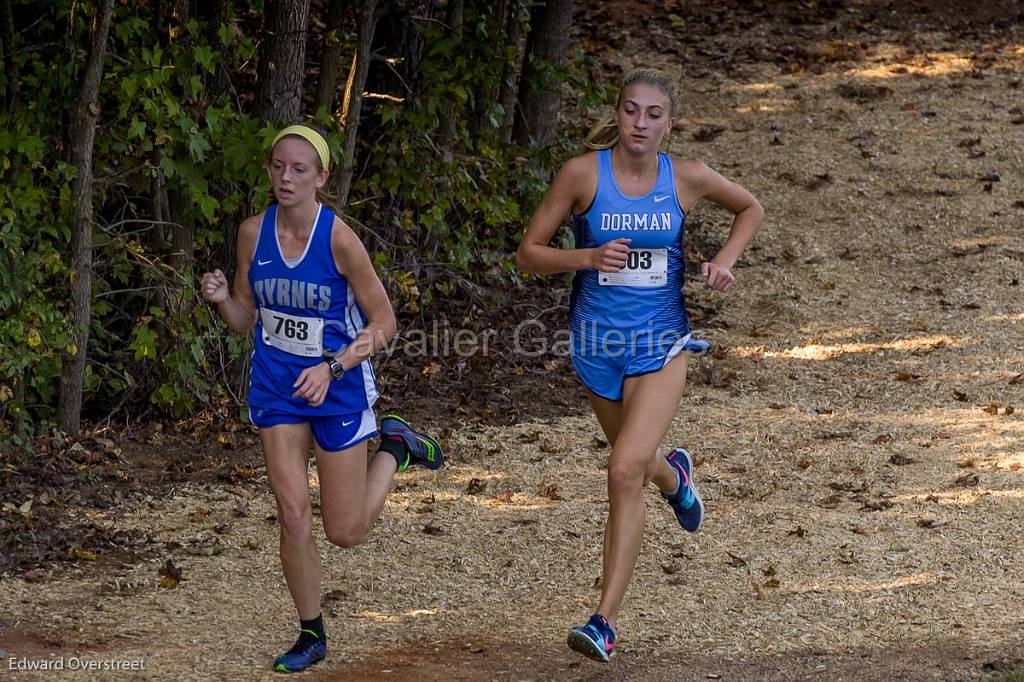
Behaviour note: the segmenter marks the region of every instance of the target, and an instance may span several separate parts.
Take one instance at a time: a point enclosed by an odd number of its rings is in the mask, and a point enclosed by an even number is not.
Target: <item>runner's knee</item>
[[[623,458],[617,461],[614,456],[608,467],[608,488],[610,496],[628,495],[635,494],[643,487],[646,471],[645,463],[636,458]]]
[[[351,548],[361,544],[368,534],[368,529],[365,523],[357,524],[351,521],[345,522],[331,521],[325,517],[324,520],[324,531],[328,541],[337,546],[344,548]]]
[[[312,512],[308,502],[301,503],[278,502],[279,520],[282,536],[291,541],[299,541],[312,536]]]

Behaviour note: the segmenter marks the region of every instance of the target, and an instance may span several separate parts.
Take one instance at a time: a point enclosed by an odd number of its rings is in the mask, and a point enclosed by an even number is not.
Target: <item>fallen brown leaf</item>
[[[975,487],[979,485],[980,481],[979,475],[976,473],[967,473],[956,478],[954,484],[959,487]]]
[[[423,528],[422,531],[426,534],[434,536],[439,536],[445,534],[445,532],[435,519],[431,519]]]
[[[727,562],[728,565],[735,568],[745,567],[747,564],[746,560],[732,553],[727,551],[726,553],[730,559]]]

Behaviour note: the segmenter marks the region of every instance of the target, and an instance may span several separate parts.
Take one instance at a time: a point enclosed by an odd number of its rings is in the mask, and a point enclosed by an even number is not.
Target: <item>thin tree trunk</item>
[[[0,58],[3,62],[7,84],[7,93],[8,97],[7,108],[12,113],[18,109],[19,99],[19,92],[20,70],[16,60],[8,55],[13,54],[15,47],[15,35],[12,8],[10,0],[2,0],[0,7],[0,42],[3,46],[0,50]]]
[[[521,39],[521,32],[525,7],[523,0],[511,0],[508,12],[505,34],[510,56],[505,62],[499,95],[499,101],[503,107],[504,117],[499,130],[499,139],[505,143],[511,142],[513,128],[516,117],[516,101],[520,76],[522,71],[522,64],[525,51]]]
[[[464,0],[449,0],[446,17],[446,22],[449,28],[457,40],[461,41],[463,32],[464,16]]]
[[[333,108],[340,68],[344,34],[342,30],[346,0],[330,0],[319,78],[314,110],[318,111],[323,108],[330,112]]]
[[[303,89],[306,39],[310,0],[267,0],[264,38],[261,44],[258,74],[257,117],[278,126],[295,122],[299,117]]]
[[[461,44],[463,34],[464,12],[464,0],[450,0],[447,10],[446,23],[452,38],[456,44]],[[458,118],[464,116],[465,112],[450,112],[453,114],[441,118],[440,125],[441,138],[445,141],[452,141],[456,132]]]
[[[520,116],[516,120],[513,137],[518,145],[545,148],[554,140],[560,103],[560,83],[550,77],[550,68],[564,68],[571,24],[573,0],[547,0],[544,4],[531,14],[530,29],[527,40],[526,59],[523,70],[519,93]]]
[[[72,201],[75,207],[72,241],[72,275],[71,286],[75,352],[64,356],[62,364],[58,410],[58,426],[64,433],[75,434],[79,431],[91,311],[92,221],[92,162],[97,119],[99,113],[98,94],[110,25],[114,0],[102,0],[98,13],[93,22],[85,71],[79,89],[70,135],[72,147],[72,157],[76,173],[72,186]]]
[[[377,19],[378,0],[364,0],[360,12],[357,44],[345,89],[344,99],[340,116],[345,133],[345,142],[339,170],[336,176],[335,191],[339,209],[346,207],[354,171],[354,155],[363,98],[363,92],[367,77]]]
[[[180,192],[169,192],[165,184],[161,182],[161,192],[159,196],[162,206],[163,220],[170,222],[171,247],[167,262],[173,271],[182,275],[184,279],[179,281],[190,281],[189,269],[192,262],[194,227],[192,220],[188,215]],[[185,33],[185,27],[190,18],[190,7],[189,0],[174,0],[173,21],[169,26],[167,36],[168,44],[178,42],[187,50],[191,48],[191,44]],[[171,296],[177,302],[183,298],[183,286],[176,282],[171,291]],[[199,73],[199,66],[192,64],[193,73]]]
[[[220,37],[220,26],[230,22],[232,9],[231,0],[205,0],[196,5],[196,14],[206,23],[206,32],[210,37],[212,46],[220,51],[222,58],[212,76],[210,83],[210,92],[215,101],[229,92],[231,86],[230,79],[230,65],[226,62],[227,50]]]

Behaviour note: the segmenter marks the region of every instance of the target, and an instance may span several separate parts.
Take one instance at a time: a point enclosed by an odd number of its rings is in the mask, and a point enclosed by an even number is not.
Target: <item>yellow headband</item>
[[[292,135],[301,137],[311,144],[320,158],[323,169],[329,169],[330,161],[330,157],[329,148],[325,138],[312,128],[304,125],[292,125],[280,131],[274,139],[271,145],[271,150],[284,137]]]

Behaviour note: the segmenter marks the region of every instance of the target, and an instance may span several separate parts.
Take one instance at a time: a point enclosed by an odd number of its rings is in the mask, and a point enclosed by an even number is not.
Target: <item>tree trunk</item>
[[[342,29],[346,0],[330,0],[324,43],[315,104],[315,112],[323,108],[330,112],[333,108],[340,68],[344,34]]]
[[[11,0],[2,0],[0,7],[0,52],[0,58],[3,62],[7,84],[7,110],[13,113],[17,110],[19,102],[19,82],[20,78],[17,60],[10,56],[15,51],[15,35]]]
[[[306,39],[310,0],[267,0],[264,37],[261,43],[258,74],[257,115],[259,119],[279,126],[296,122],[300,114],[303,89]]]
[[[498,100],[503,107],[504,117],[499,130],[499,139],[506,144],[511,142],[514,123],[516,119],[516,100],[523,59],[525,52],[524,47],[521,43],[521,32],[525,7],[523,0],[511,0],[504,32],[508,47]]]
[[[210,82],[210,92],[215,101],[229,92],[231,87],[230,76],[230,65],[226,63],[227,49],[220,39],[220,27],[230,21],[232,10],[231,0],[207,0],[196,5],[197,14],[206,24],[207,35],[211,36],[211,44],[220,51],[224,58],[220,60]]]
[[[561,68],[565,66],[569,34],[571,26],[573,0],[546,0],[543,5],[531,12],[530,28],[527,40],[526,58],[519,90],[519,104],[522,113],[516,120],[513,137],[519,146],[532,146],[538,149],[548,146],[554,140],[560,103],[560,83],[549,75],[551,68]]]
[[[463,35],[464,13],[464,0],[449,0],[446,17],[446,23],[452,39],[457,45],[461,45]],[[459,118],[465,116],[465,112],[452,111],[452,114],[441,118],[440,123],[441,138],[445,143],[452,142],[456,132]]]
[[[85,71],[79,88],[70,135],[73,162],[76,172],[72,185],[72,202],[75,207],[71,250],[72,260],[71,286],[75,352],[63,355],[58,410],[58,426],[64,433],[75,434],[79,431],[91,309],[92,221],[92,161],[97,118],[99,113],[98,94],[111,19],[114,0],[103,0],[93,23]]]
[[[363,92],[366,82],[377,19],[378,0],[364,0],[360,11],[357,44],[346,85],[340,118],[345,132],[345,142],[340,165],[335,182],[335,192],[339,209],[346,207],[354,170],[354,155],[363,98]]]
[[[464,0],[449,0],[446,17],[446,23],[450,30],[457,40],[461,41],[463,32],[464,16]]]

